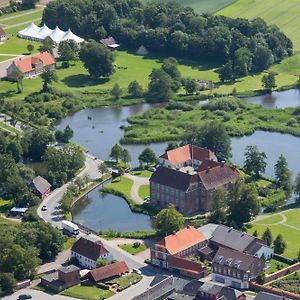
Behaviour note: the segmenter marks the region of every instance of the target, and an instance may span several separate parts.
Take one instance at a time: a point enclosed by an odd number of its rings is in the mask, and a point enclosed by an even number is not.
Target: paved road
[[[148,185],[149,183],[149,178],[136,176],[132,175],[129,173],[125,173],[124,176],[125,177],[132,180],[133,181],[133,185],[130,192],[130,197],[131,195],[132,200],[138,204],[142,204],[144,201],[145,200],[140,197],[138,192],[140,187],[143,185]]]
[[[73,298],[59,295],[51,295],[44,293],[44,292],[31,289],[26,288],[28,289],[23,289],[9,296],[2,298],[4,300],[17,300],[19,295],[22,294],[29,294],[31,295],[33,300],[68,300],[75,299],[77,298]]]

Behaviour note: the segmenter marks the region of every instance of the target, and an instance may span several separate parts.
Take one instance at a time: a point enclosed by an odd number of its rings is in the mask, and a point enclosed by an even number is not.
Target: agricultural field
[[[257,0],[238,0],[218,11],[217,14],[236,18],[237,17],[252,19],[258,17],[263,18],[267,23],[272,25],[276,25],[293,41],[294,45],[294,50],[296,51],[300,50],[300,38],[299,34],[300,26],[298,19],[299,19],[300,7],[300,0],[263,0],[265,1]]]
[[[291,209],[267,216],[264,218],[257,221],[252,222],[253,227],[249,231],[250,235],[256,230],[258,231],[260,238],[268,226],[272,233],[274,240],[278,234],[282,234],[282,235],[287,245],[287,247],[282,255],[292,259],[296,258],[298,253],[300,249],[299,243],[294,242],[300,240],[300,223],[299,225],[300,208]]]

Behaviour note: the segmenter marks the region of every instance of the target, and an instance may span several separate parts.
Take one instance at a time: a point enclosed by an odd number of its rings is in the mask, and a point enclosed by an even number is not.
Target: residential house
[[[200,212],[205,212],[209,210],[211,206],[211,197],[216,188],[222,186],[226,188],[235,182],[239,175],[238,170],[234,167],[227,166],[224,162],[218,162],[217,158],[213,152],[207,149],[191,145],[187,145],[168,151],[158,158],[158,164],[160,165],[150,178],[150,202],[153,206],[166,207],[171,204],[175,206],[177,210],[186,215],[191,215]]]
[[[0,42],[2,42],[6,40],[7,38],[7,37],[6,33],[2,27],[0,27]]]
[[[42,199],[43,199],[48,195],[50,194],[51,190],[51,185],[47,180],[40,176],[37,176],[31,181],[29,185],[29,189],[37,196]]]
[[[85,275],[85,279],[87,279],[94,284],[99,283],[97,282],[102,282],[114,279],[115,278],[121,277],[123,275],[127,273],[129,273],[129,269],[127,265],[124,261],[119,261],[121,262],[116,262],[102,267],[91,270],[90,272]]]
[[[87,236],[86,237],[82,237],[72,246],[71,251],[71,257],[76,258],[79,264],[84,268],[93,269],[97,267],[97,260],[103,259],[109,264],[112,262],[113,258],[110,252],[104,247],[103,243],[99,240],[95,241]]]
[[[199,289],[197,293],[196,299],[199,300],[222,300],[220,299],[229,300],[245,300],[247,299],[245,294],[237,290],[214,282],[205,282]]]
[[[198,249],[203,248],[207,244],[207,240],[202,233],[200,233],[195,227],[189,226],[177,232],[167,236],[161,240],[154,244],[154,245],[151,249],[151,260],[152,264],[162,268],[165,268],[172,272],[181,274],[189,277],[196,278],[204,277],[206,274],[206,268],[200,263],[194,262],[187,258],[191,255],[196,254]]]
[[[120,45],[116,43],[115,39],[112,37],[107,37],[109,38],[102,39],[101,38],[100,43],[109,48],[113,50],[117,49]]]
[[[55,272],[45,275],[41,278],[41,285],[42,285],[55,291],[58,292],[75,285],[80,284],[80,269],[77,267],[73,265],[69,266],[60,268]]]
[[[247,254],[243,253],[239,251],[227,248],[220,247],[217,252],[212,262],[212,280],[223,283],[232,287],[241,289],[245,289],[249,288],[249,284],[250,280],[256,277],[263,272],[265,264],[264,260],[260,258]]]
[[[266,241],[248,234],[224,225],[208,224],[204,226],[197,229],[206,236],[209,240],[209,247],[216,250],[220,247],[226,248],[230,248],[247,254],[261,258],[263,255],[265,259],[270,259],[273,254],[273,249],[267,245]]]
[[[7,69],[7,77],[9,78],[13,78],[17,70],[18,70],[23,74],[24,78],[30,78],[35,77],[45,72],[46,68],[50,68],[48,69],[53,70],[55,69],[55,60],[53,56],[48,52],[42,52],[40,53],[28,56],[21,57],[14,61],[12,63]]]

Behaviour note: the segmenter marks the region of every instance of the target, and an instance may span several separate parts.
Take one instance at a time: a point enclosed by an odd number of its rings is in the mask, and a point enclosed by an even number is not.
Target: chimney
[[[221,167],[224,167],[225,163],[225,161],[223,159],[221,162]]]
[[[206,174],[207,173],[209,172],[211,167],[209,165],[206,170]]]

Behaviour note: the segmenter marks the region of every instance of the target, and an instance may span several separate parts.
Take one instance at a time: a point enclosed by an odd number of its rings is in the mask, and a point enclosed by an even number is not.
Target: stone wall
[[[296,263],[283,269],[271,274],[267,275],[266,274],[266,278],[265,283],[268,283],[279,278],[287,275],[296,271],[300,270],[300,262]]]

